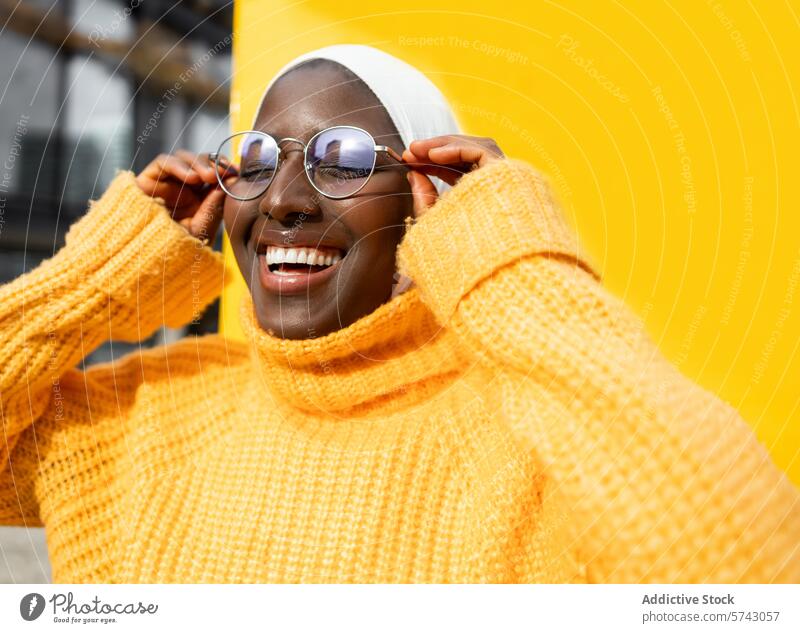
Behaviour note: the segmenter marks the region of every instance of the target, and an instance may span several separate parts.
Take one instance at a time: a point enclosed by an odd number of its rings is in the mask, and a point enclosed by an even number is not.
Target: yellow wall
[[[641,315],[661,349],[683,372],[737,407],[795,482],[800,483],[800,203],[798,100],[800,57],[796,53],[799,9],[782,2],[757,3],[711,0],[507,2],[437,2],[415,0],[341,3],[237,0],[235,16],[233,126],[246,130],[266,82],[281,65],[302,52],[337,42],[375,45],[416,65],[444,90],[468,133],[494,137],[509,156],[523,157],[549,173],[567,215],[611,288]],[[241,337],[236,310],[245,285],[242,281],[223,297],[223,331],[226,336]]]

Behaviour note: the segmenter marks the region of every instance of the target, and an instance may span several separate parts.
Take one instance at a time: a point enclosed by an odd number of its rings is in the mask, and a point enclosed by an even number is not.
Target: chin
[[[262,329],[274,337],[292,340],[299,340],[319,338],[346,327],[374,311],[391,297],[394,262],[389,262],[390,266],[364,271],[357,260],[348,261],[340,270],[315,284],[306,283],[298,290],[264,282],[263,267],[260,275],[252,275],[250,289],[257,320]],[[356,286],[351,282],[355,279],[363,280]]]
[[[257,320],[263,330],[276,337],[291,340],[301,340],[318,338],[349,325],[337,309],[336,301],[313,302],[306,296],[285,297],[281,296],[265,296],[257,291],[254,297],[254,304]]]

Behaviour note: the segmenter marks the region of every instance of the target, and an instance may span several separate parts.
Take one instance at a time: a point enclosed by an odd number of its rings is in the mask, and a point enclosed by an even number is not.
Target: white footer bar
[[[200,629],[230,631],[259,631],[407,633],[420,631],[497,632],[505,633],[568,630],[595,631],[661,631],[666,630],[800,632],[800,585],[329,585],[0,585],[0,631],[93,630],[150,632]]]

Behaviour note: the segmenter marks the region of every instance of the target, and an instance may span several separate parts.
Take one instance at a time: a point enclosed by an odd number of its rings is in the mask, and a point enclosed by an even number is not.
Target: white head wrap
[[[442,93],[427,77],[414,67],[391,55],[373,47],[362,45],[335,45],[318,49],[299,56],[285,65],[274,77],[265,89],[256,112],[256,118],[269,90],[276,81],[290,70],[302,63],[314,59],[327,59],[338,63],[351,71],[367,85],[387,111],[397,130],[405,147],[415,140],[450,134],[460,134],[460,129],[454,115]],[[410,287],[411,280],[396,273],[392,296],[400,294]],[[430,178],[440,194],[450,187],[437,178]]]
[[[414,140],[419,140],[435,136],[460,133],[460,128],[445,98],[436,86],[420,71],[403,61],[381,50],[366,45],[335,45],[318,49],[299,56],[284,66],[275,76],[266,88],[259,104],[258,113],[269,90],[278,78],[301,63],[314,59],[326,59],[336,62],[350,70],[370,88],[387,111],[406,148]],[[440,194],[449,187],[437,179],[432,179]]]

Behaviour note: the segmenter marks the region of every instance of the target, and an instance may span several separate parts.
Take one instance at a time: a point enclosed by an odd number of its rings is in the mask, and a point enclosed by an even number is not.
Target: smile
[[[293,247],[285,248],[269,246],[265,254],[266,263],[271,271],[277,274],[289,274],[317,272],[336,263],[342,259],[342,253],[339,249],[308,247]]]
[[[257,253],[259,265],[259,275],[262,286],[268,291],[283,295],[301,294],[325,283],[334,276],[346,254],[341,249],[323,246],[304,246],[282,247],[269,245],[263,248]]]

